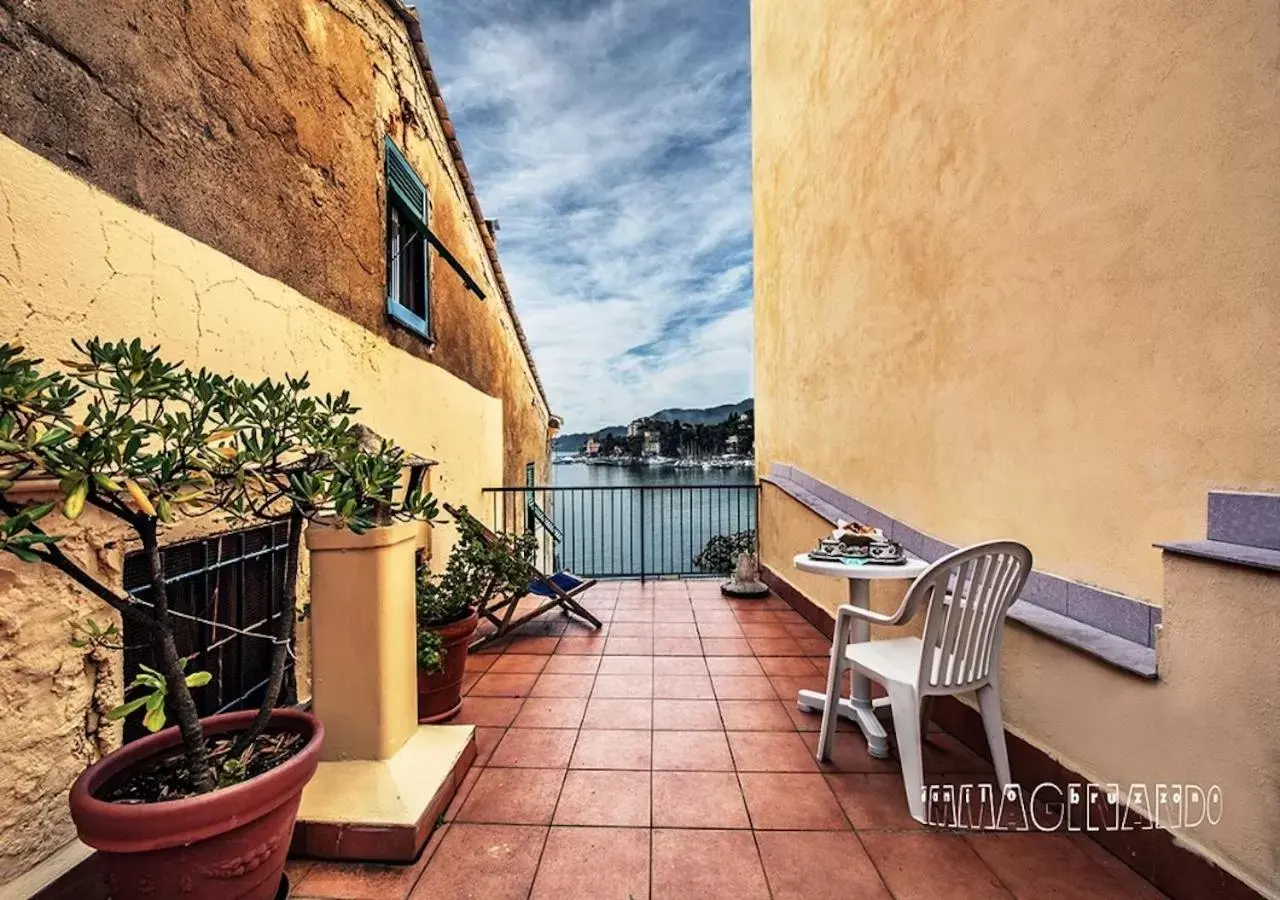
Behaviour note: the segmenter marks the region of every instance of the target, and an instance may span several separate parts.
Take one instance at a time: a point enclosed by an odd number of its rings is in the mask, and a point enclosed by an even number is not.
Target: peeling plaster
[[[108,192],[316,299],[408,352],[442,366],[492,396],[505,398],[506,478],[518,479],[527,460],[545,461],[548,410],[519,339],[521,332],[505,302],[479,303],[446,266],[433,266],[432,295],[437,321],[450,323],[431,346],[386,321],[381,240],[385,200],[381,169],[381,136],[389,129],[431,187],[433,224],[494,301],[503,296],[501,275],[489,256],[482,223],[475,221],[466,182],[402,15],[388,0],[270,0],[242,6],[230,0],[158,6],[130,0],[91,11],[73,0],[46,0],[36,7],[0,0],[14,21],[0,55],[0,130],[61,165],[74,158],[73,169]],[[135,133],[134,115],[166,143],[164,155]],[[531,391],[540,397],[533,407],[525,401]],[[105,89],[116,98],[99,103]]]
[[[148,5],[136,0],[90,8],[73,0],[0,1],[0,329],[48,360],[65,356],[71,338],[136,336],[162,345],[170,357],[255,378],[309,370],[318,391],[350,389],[367,425],[442,463],[434,480],[446,500],[476,505],[482,487],[521,477],[525,461],[546,462],[546,410],[499,282],[404,24],[382,0],[267,1]],[[0,884],[72,837],[65,793],[78,771],[119,742],[119,729],[101,717],[121,696],[118,654],[88,656],[67,646],[70,619],[104,610],[58,576],[0,563],[0,703],[13,712],[0,725]],[[436,321],[448,324],[434,349],[386,322],[382,253],[384,205],[381,142],[389,128],[432,189],[432,223],[493,299],[480,304],[445,265],[431,268]],[[108,530],[74,536],[75,554],[110,579],[119,579],[126,536]],[[433,541],[437,561],[446,558],[453,537],[447,527]],[[309,684],[304,623],[299,687]],[[217,527],[208,522],[189,528],[190,537]]]

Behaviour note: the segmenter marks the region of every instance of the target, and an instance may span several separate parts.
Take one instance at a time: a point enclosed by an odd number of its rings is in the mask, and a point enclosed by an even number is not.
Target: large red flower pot
[[[464,677],[469,641],[478,624],[477,614],[473,611],[466,619],[435,629],[441,636],[444,646],[442,671],[428,674],[420,669],[417,674],[419,723],[431,724],[449,720],[461,710],[461,684]]]
[[[268,731],[294,731],[307,737],[302,750],[281,765],[243,783],[186,799],[145,804],[117,804],[96,799],[106,786],[157,755],[180,745],[181,739],[176,726],[145,737],[110,754],[83,772],[71,788],[70,810],[81,841],[98,850],[112,900],[273,900],[279,888],[302,791],[316,770],[324,730],[318,719],[301,711],[281,709],[272,713]],[[247,729],[257,711],[221,714],[201,720],[206,737]]]

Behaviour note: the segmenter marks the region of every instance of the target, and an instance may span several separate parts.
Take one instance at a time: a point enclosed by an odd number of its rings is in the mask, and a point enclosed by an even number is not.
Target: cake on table
[[[906,562],[906,556],[901,544],[889,538],[879,529],[872,526],[840,519],[829,537],[821,538],[817,547],[809,552],[810,559],[821,561],[842,562],[853,564],[867,564],[898,565]]]

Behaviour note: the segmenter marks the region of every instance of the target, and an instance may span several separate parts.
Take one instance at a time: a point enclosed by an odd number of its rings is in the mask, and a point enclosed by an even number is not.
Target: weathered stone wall
[[[122,692],[119,654],[100,652],[86,654],[69,648],[70,624],[91,615],[100,623],[119,622],[119,616],[103,608],[69,581],[39,567],[19,565],[12,559],[0,561],[0,703],[5,711],[0,718],[0,855],[0,885],[72,837],[64,807],[66,790],[82,769],[119,744],[120,729],[100,718]],[[105,582],[119,584],[123,555],[118,542],[124,535],[106,528],[94,510],[87,510],[73,530],[59,529],[67,537],[63,547]]]
[[[64,355],[71,337],[140,335],[180,359],[252,377],[310,370],[320,390],[350,389],[367,425],[440,462],[432,485],[443,498],[479,506],[484,485],[522,481],[524,464],[533,460],[546,477],[548,411],[504,300],[403,23],[382,0],[114,3],[95,9],[62,0],[33,4],[0,0],[0,340],[15,338],[51,360]],[[0,570],[0,885],[73,836],[65,793],[80,769],[119,742],[119,729],[98,720],[120,697],[118,654],[89,659],[68,645],[71,619],[92,613],[105,622],[112,615],[60,577],[4,560]],[[480,302],[438,258],[430,271],[436,346],[385,321],[383,134],[396,140],[432,191],[431,225],[489,296]],[[87,516],[70,546],[118,580],[124,538]],[[304,693],[308,676],[305,626],[298,670]],[[437,562],[449,552],[447,528],[436,543]],[[203,521],[189,526],[191,537],[220,527]]]
[[[339,313],[405,351],[439,365],[504,403],[505,479],[520,484],[525,463],[534,461],[546,475],[548,411],[499,290],[442,125],[433,108],[405,26],[387,0],[128,0],[89,5],[76,0],[0,1],[0,131],[129,204]],[[395,139],[432,191],[431,226],[487,292],[488,300],[479,301],[442,260],[434,259],[430,278],[437,346],[387,322],[385,309],[383,134]]]
[[[73,837],[66,807],[66,790],[84,768],[120,745],[122,726],[105,720],[104,713],[119,703],[123,693],[121,653],[107,650],[79,650],[69,645],[73,624],[91,618],[100,625],[121,624],[119,614],[103,605],[54,570],[23,564],[7,555],[0,560],[0,704],[5,712],[0,718],[0,885]],[[121,590],[125,555],[139,548],[130,531],[115,520],[89,507],[74,524],[55,516],[45,521],[49,530],[64,537],[61,547],[101,581]],[[207,519],[183,522],[165,531],[166,542],[178,542],[226,530],[226,524]],[[306,625],[300,627],[300,691],[309,694]],[[305,602],[310,589],[304,578],[299,587],[299,601]]]
[[[364,423],[418,454],[440,460],[430,480],[433,491],[449,502],[480,505],[482,489],[503,477],[503,402],[284,285],[124,204],[0,135],[0,340],[15,340],[49,361],[67,356],[72,336],[135,336],[163,347],[168,357],[253,379],[310,371],[317,392],[350,390]],[[114,614],[55,572],[30,566],[0,555],[0,885],[74,837],[66,806],[66,790],[83,767],[119,741],[119,729],[99,722],[98,715],[121,700],[118,653],[90,659],[68,644],[73,620],[92,614],[107,622]],[[117,584],[128,535],[106,527],[90,511],[70,532],[67,550]],[[227,529],[218,519],[206,518],[165,530],[168,543]],[[303,624],[298,667],[301,694],[306,697],[308,679],[307,630]],[[450,549],[451,529],[443,526],[432,536],[435,561],[442,561]],[[306,600],[306,569],[298,587]]]
[[[548,410],[504,299],[456,164],[401,17],[385,0],[125,0],[95,7],[68,0],[0,0],[0,340],[17,339],[48,359],[64,356],[71,337],[139,335],[176,358],[255,378],[309,370],[319,390],[350,389],[367,425],[440,462],[432,485],[446,500],[479,505],[483,486],[522,481],[524,464],[534,461],[546,477]],[[0,567],[0,884],[30,866],[73,836],[64,797],[76,773],[119,741],[119,730],[98,718],[120,698],[118,654],[89,659],[67,644],[73,617],[112,615],[59,576],[3,559]],[[388,323],[385,316],[383,135],[391,135],[431,189],[431,225],[489,296],[478,300],[439,258],[430,271],[436,346]],[[68,546],[118,580],[125,537],[87,516]],[[221,528],[206,520],[168,534],[171,541]],[[304,690],[308,674],[304,626],[299,675]],[[436,541],[436,560],[448,554],[448,529]]]

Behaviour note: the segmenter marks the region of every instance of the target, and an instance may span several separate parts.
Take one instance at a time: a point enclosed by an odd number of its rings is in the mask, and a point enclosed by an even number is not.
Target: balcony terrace
[[[798,688],[823,689],[829,640],[781,599],[726,601],[711,580],[604,581],[585,594],[585,603],[605,624],[599,633],[556,615],[529,624],[518,637],[471,655],[460,722],[476,725],[479,756],[418,862],[407,866],[291,861],[292,897],[439,900],[541,898],[749,900],[756,898],[1072,898],[1141,900],[1163,896],[1085,834],[995,832],[920,825],[909,816],[897,762],[871,758],[859,734],[840,734],[830,765],[814,761],[819,715],[799,712],[793,699]],[[988,762],[933,724],[924,750],[929,784],[989,783],[993,776]]]

